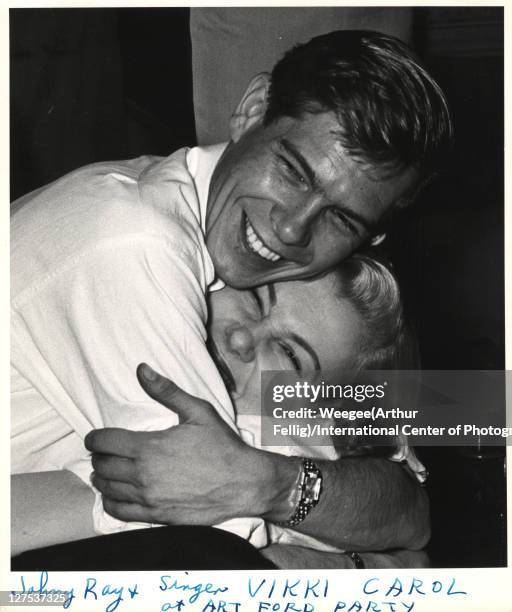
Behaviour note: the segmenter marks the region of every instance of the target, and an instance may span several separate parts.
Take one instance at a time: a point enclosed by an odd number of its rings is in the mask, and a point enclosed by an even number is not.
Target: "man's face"
[[[363,331],[360,317],[348,300],[337,297],[333,274],[318,279],[271,284],[251,290],[237,290],[227,287],[210,295],[209,348],[239,413],[249,413],[260,405],[261,391],[261,370],[295,370],[302,375],[319,371],[338,370],[351,364],[357,353]]]
[[[207,245],[218,275],[230,286],[241,288],[257,286],[273,281],[306,278],[326,270],[349,255],[374,234],[376,226],[386,212],[404,193],[417,177],[412,169],[392,178],[378,179],[372,169],[352,159],[340,142],[340,127],[333,112],[316,114],[305,113],[301,119],[281,118],[265,127],[260,123],[245,132],[237,142],[231,143],[215,170],[210,190],[206,223]]]

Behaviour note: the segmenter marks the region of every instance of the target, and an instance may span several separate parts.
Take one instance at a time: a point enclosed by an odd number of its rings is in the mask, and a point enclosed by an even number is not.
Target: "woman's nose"
[[[240,360],[247,363],[253,360],[255,355],[255,342],[254,337],[251,331],[247,326],[236,324],[229,327],[226,331],[226,339],[227,349],[232,353],[238,356]]]

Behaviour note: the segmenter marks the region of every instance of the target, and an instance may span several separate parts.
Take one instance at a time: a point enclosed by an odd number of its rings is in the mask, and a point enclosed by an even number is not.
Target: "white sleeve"
[[[192,245],[172,244],[160,236],[131,236],[103,242],[71,262],[66,262],[28,295],[14,304],[13,324],[13,361],[20,371],[46,398],[80,436],[97,427],[120,427],[139,430],[162,429],[178,423],[175,415],[149,398],[139,386],[135,373],[138,364],[144,361],[173,380],[187,391],[211,402],[226,422],[235,429],[231,403],[218,373],[206,349],[204,324],[206,313],[201,276],[201,262]],[[72,471],[89,484],[90,461],[85,447],[81,456],[66,458],[62,467]],[[105,515],[99,502],[95,505],[95,527],[101,533],[122,529],[124,524]]]

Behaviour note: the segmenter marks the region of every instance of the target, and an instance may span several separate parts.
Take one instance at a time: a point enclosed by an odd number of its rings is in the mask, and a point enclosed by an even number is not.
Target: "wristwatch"
[[[297,525],[303,521],[311,510],[318,504],[322,490],[322,474],[320,468],[310,459],[303,459],[298,483],[298,493],[295,511],[291,517],[286,521],[277,523],[278,525],[286,527],[292,527]]]

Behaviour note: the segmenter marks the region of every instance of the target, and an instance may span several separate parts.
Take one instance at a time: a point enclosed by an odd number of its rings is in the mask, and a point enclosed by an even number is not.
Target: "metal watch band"
[[[296,508],[292,516],[286,521],[278,523],[279,526],[292,527],[297,525],[303,521],[311,510],[318,504],[322,488],[322,474],[320,468],[310,459],[303,459],[298,487],[299,498]]]

